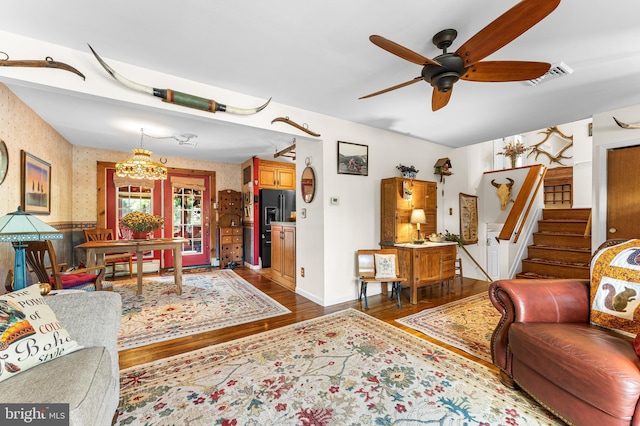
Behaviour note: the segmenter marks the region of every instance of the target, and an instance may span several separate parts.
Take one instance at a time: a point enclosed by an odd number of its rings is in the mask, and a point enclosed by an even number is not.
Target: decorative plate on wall
[[[8,155],[8,151],[6,145],[4,141],[0,139],[0,184],[2,184],[6,177],[9,163]]]

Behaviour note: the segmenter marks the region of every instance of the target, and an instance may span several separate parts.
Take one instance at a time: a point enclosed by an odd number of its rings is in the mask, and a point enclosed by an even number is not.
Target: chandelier
[[[161,164],[152,160],[151,157],[152,151],[142,148],[144,133],[142,128],[141,133],[140,148],[134,148],[133,150],[134,156],[124,161],[116,163],[116,176],[121,177],[126,177],[135,179],[158,180],[163,180],[167,179],[167,168]]]

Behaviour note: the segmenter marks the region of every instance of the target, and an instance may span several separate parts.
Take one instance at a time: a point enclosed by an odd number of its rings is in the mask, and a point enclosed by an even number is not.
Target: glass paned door
[[[211,261],[210,226],[209,176],[170,174],[165,190],[165,210],[171,214],[171,224],[165,224],[166,237],[184,238],[182,257],[183,266],[210,265]],[[172,257],[170,253],[165,253],[165,264],[172,267]],[[199,183],[196,185],[187,183],[192,180]],[[180,179],[171,181],[172,176]],[[172,235],[168,234],[169,229]]]
[[[183,253],[198,254],[202,254],[202,231],[203,225],[201,208],[203,199],[203,191],[194,189],[182,188],[174,187],[173,196],[173,236],[185,238],[187,241],[183,246]]]

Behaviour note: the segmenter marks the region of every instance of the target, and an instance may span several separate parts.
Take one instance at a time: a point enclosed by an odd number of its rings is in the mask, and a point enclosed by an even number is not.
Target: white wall
[[[324,270],[324,277],[315,277],[306,273],[306,277],[298,282],[300,293],[324,305],[329,305],[357,298],[358,283],[356,279],[356,250],[379,247],[380,237],[380,179],[398,175],[397,164],[413,165],[420,171],[416,177],[421,180],[434,180],[433,167],[437,159],[449,156],[451,148],[345,121],[330,117],[316,115],[313,125],[323,129],[322,136],[323,162],[322,197],[317,198],[323,209],[323,253],[319,253],[318,242],[300,238],[297,252],[301,259],[298,263],[298,278],[300,266],[308,267],[302,262],[314,262],[313,270]],[[368,176],[337,174],[337,141],[357,143],[367,145],[369,160]],[[302,150],[298,150],[298,167],[302,167],[301,162],[307,154]],[[367,294],[375,294],[380,291],[379,286],[371,285]],[[338,197],[339,205],[330,204],[330,197]],[[306,226],[299,222],[298,227]]]

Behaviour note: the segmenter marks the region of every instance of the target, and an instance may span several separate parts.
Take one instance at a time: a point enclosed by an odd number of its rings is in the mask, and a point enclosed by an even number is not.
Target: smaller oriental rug
[[[118,425],[241,425],[264,426],[305,425],[323,426],[336,425],[557,425],[562,424],[522,393],[505,388],[499,381],[496,371],[356,310],[347,310],[123,370],[120,377],[120,404],[117,417]]]
[[[119,351],[159,342],[290,313],[288,309],[257,289],[234,272],[226,269],[200,273],[183,274],[183,292],[181,296],[176,295],[173,275],[161,277],[144,277],[142,295],[136,295],[136,279],[118,282],[114,286],[114,290],[121,295],[123,306],[122,321],[118,336]]]
[[[492,305],[486,292],[475,295],[434,308],[424,310],[416,314],[395,320],[402,324],[486,361],[491,362],[490,343],[492,334],[501,316],[497,309]]]

